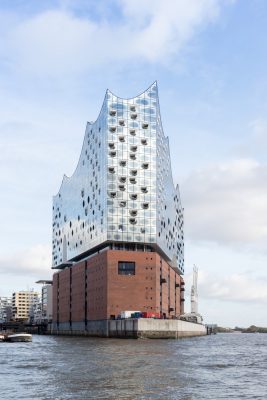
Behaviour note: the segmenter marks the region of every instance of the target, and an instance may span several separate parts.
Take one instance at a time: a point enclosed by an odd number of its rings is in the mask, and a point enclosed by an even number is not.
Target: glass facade
[[[122,99],[107,91],[99,117],[94,123],[88,123],[80,158],[76,170],[71,178],[64,176],[59,192],[53,199],[53,267],[75,259],[76,257],[105,242],[150,243],[156,250],[160,251],[183,273],[184,263],[183,258],[183,210],[181,206],[179,191],[173,184],[170,160],[168,140],[164,135],[161,123],[157,86],[155,82],[142,95],[129,99]]]

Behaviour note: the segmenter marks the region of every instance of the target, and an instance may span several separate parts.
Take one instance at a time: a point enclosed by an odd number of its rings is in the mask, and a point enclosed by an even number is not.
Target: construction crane
[[[195,264],[193,268],[193,283],[191,287],[191,313],[196,314],[198,313],[198,292],[197,288],[198,278],[198,269]]]

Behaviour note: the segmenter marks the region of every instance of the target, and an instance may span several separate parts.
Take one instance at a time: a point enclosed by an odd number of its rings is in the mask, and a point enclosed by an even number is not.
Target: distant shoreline
[[[267,327],[258,327],[254,325],[251,325],[251,326],[247,328],[243,328],[237,327],[233,328],[217,327],[216,330],[217,333],[267,333]]]

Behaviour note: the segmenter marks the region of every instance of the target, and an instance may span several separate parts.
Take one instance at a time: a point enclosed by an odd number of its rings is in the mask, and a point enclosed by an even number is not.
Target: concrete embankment
[[[160,339],[164,338],[168,339],[171,338],[175,339],[187,337],[199,336],[203,336],[207,334],[206,328],[204,325],[178,320],[147,319],[141,318],[139,319],[107,320],[95,321],[88,321],[86,325],[83,323],[72,323],[70,327],[68,323],[56,325],[55,323],[52,327],[51,333],[55,335],[76,335],[100,337],[121,338],[156,338]]]

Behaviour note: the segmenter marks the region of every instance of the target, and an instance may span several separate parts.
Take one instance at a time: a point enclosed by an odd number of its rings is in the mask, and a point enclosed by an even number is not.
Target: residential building
[[[8,322],[11,320],[12,316],[12,302],[11,297],[5,297],[1,296],[0,299],[0,323],[7,322]]]
[[[28,291],[24,291],[14,292],[12,296],[12,316],[13,320],[19,320],[24,321],[29,320],[30,316],[30,311],[34,304],[38,304],[39,300],[39,293],[32,290]]]
[[[41,321],[39,322],[50,322],[52,321],[53,301],[53,294],[52,281],[50,280],[40,280],[35,283],[42,284],[41,301],[41,311],[42,309],[41,317]]]

